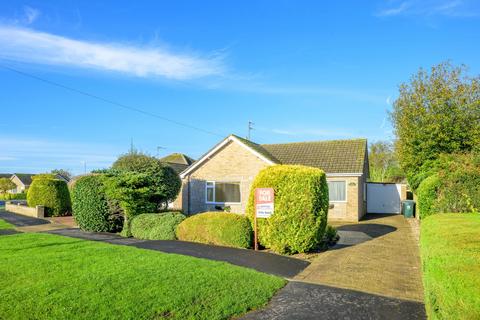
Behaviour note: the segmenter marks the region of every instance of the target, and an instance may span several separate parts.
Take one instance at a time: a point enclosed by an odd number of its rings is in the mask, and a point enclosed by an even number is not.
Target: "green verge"
[[[425,290],[425,299],[427,312],[430,319],[480,319],[480,214],[438,214],[422,220],[421,231],[421,249],[423,269],[423,278]]]
[[[31,233],[6,236],[2,236],[0,243],[0,278],[2,282],[0,289],[0,319],[7,319],[180,319],[227,319],[266,304],[275,292],[286,284],[284,279],[225,263],[129,247],[75,239],[56,235]]]
[[[1,219],[0,220],[0,230],[11,229],[15,228],[14,227],[13,225]]]

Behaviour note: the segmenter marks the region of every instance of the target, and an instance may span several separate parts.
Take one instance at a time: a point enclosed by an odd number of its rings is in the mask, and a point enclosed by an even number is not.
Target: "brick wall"
[[[197,169],[191,173],[189,178],[184,178],[184,185],[182,195],[184,206],[183,208],[185,212],[195,213],[207,211],[215,209],[216,204],[205,204],[205,189],[206,181],[233,182],[240,182],[241,203],[237,204],[224,204],[231,207],[231,212],[241,213],[245,213],[245,208],[247,203],[251,185],[255,177],[260,170],[268,166],[266,162],[262,160],[237,142],[231,141]],[[188,209],[188,179],[190,179],[190,204]]]
[[[358,221],[365,213],[363,201],[363,190],[364,190],[362,177],[342,177],[328,176],[327,181],[346,181],[346,202],[330,202],[330,207],[329,211],[328,216],[330,220],[354,221]]]

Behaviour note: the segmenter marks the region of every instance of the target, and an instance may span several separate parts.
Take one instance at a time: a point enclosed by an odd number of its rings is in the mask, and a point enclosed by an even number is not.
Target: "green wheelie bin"
[[[402,201],[402,214],[403,214],[405,218],[412,218],[414,217],[415,209],[415,201],[413,200],[406,200]]]

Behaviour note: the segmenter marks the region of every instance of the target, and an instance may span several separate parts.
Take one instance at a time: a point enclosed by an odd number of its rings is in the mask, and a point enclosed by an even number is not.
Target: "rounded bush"
[[[45,208],[45,212],[46,216],[61,216],[68,215],[71,211],[71,201],[69,191],[65,181],[53,178],[48,175],[40,175],[34,177],[32,183],[29,188],[27,194],[27,206],[34,207],[38,205],[43,205]]]
[[[104,184],[105,177],[101,175],[84,176],[77,180],[74,185],[72,190],[73,214],[77,223],[82,230],[97,232],[112,232],[117,231],[121,228],[122,220],[120,216],[120,211],[115,203],[107,197],[105,183]]]
[[[245,216],[232,213],[218,212],[208,212],[190,216],[178,225],[176,235],[179,240],[198,242],[226,246],[245,248],[251,247],[253,232],[249,221]]]
[[[325,174],[321,169],[296,165],[278,165],[268,167],[259,172],[252,185],[247,208],[247,215],[253,223],[254,207],[254,193],[256,188],[273,188],[275,193],[274,213],[269,219],[257,219],[259,243],[265,247],[280,253],[289,253],[306,252],[316,247],[322,239],[326,226],[329,201],[328,194],[328,187]]]
[[[433,174],[422,181],[419,186],[417,190],[418,206],[419,212],[422,219],[430,215],[437,213],[436,204],[438,196],[438,192],[441,185],[441,182],[438,174]]]
[[[133,237],[138,239],[153,240],[175,240],[176,236],[175,232],[177,227],[186,217],[180,212],[165,212],[167,213],[162,213],[140,214],[132,219],[130,229]]]

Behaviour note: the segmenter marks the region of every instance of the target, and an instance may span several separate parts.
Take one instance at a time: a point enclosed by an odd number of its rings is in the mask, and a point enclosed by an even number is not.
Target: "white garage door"
[[[371,183],[367,183],[367,212],[370,213],[397,213],[397,214],[401,212],[401,184],[393,184]]]

